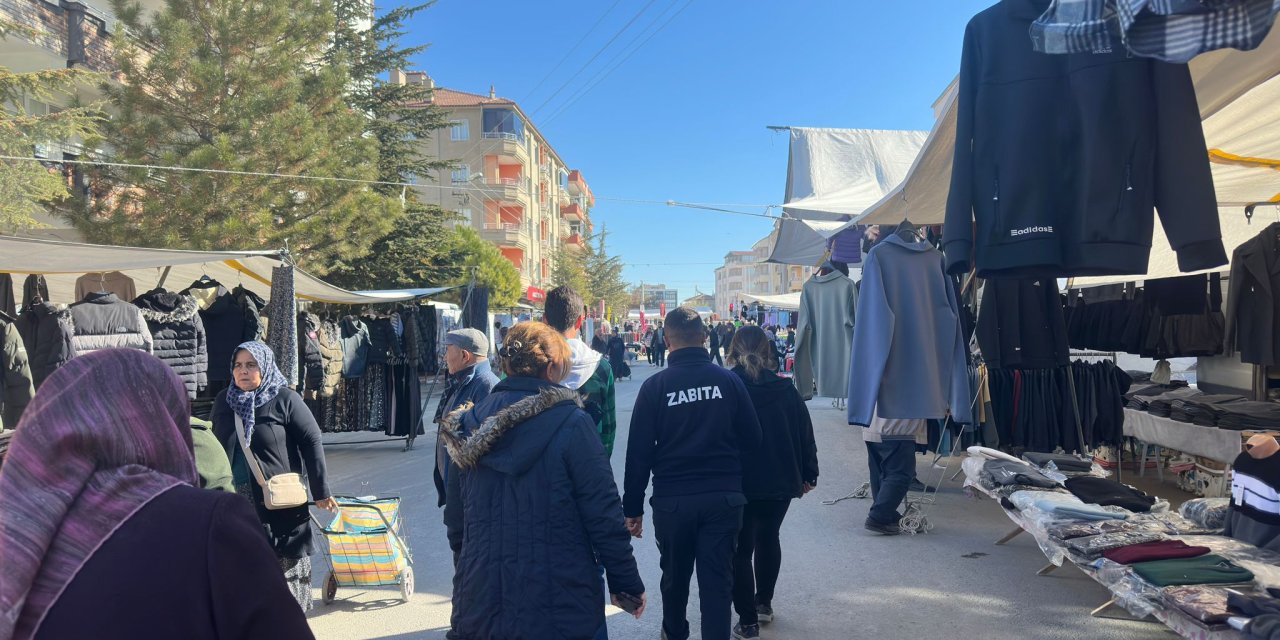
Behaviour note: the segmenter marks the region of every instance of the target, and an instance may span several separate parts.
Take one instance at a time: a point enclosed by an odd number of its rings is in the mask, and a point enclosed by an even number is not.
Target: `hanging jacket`
[[[762,438],[760,446],[742,452],[743,478],[743,493],[750,500],[788,500],[803,496],[803,484],[817,485],[818,463],[815,438],[809,412],[802,398],[790,380],[765,371],[758,380],[750,379],[743,368],[737,367],[732,370],[742,379],[761,425]]]
[[[72,341],[74,355],[78,356],[102,349],[115,348],[131,348],[153,353],[153,338],[141,310],[133,305],[122,300],[113,293],[91,293],[82,301],[69,306],[74,330]]]
[[[75,355],[72,343],[73,329],[70,311],[59,309],[48,301],[27,305],[15,322],[27,352],[34,384],[37,390],[45,379]],[[24,297],[24,305],[32,298]]]
[[[320,392],[324,384],[325,370],[320,342],[320,320],[315,316],[307,312],[302,312],[297,315],[298,351],[298,360],[301,370],[301,389]]]
[[[605,623],[600,574],[602,564],[611,593],[643,594],[644,586],[638,573],[612,473],[590,418],[578,408],[579,395],[571,390],[532,378],[507,378],[473,408],[452,413],[440,431],[460,472],[455,476],[461,498],[461,550],[455,580],[452,626],[461,638],[590,639]]]
[[[833,270],[824,275],[815,275],[803,285],[796,334],[796,347],[794,364],[795,384],[803,398],[813,398],[816,383],[817,394],[824,397],[843,398],[848,392],[849,354],[852,342],[858,296],[854,281],[839,271]]]
[[[231,370],[230,366],[235,348],[244,342],[261,339],[265,333],[262,329],[260,315],[266,303],[260,296],[242,287],[228,291],[214,280],[197,282],[182,292],[196,297],[198,302],[205,300],[199,313],[206,336],[208,360],[212,364],[207,373],[209,383],[225,383],[231,381]]]
[[[199,313],[196,299],[189,295],[154,290],[144,294],[134,301],[134,305],[140,308],[152,335],[154,344],[153,353],[175,371],[185,384],[189,397],[195,398],[198,392],[208,386],[209,353],[205,329]]]
[[[4,402],[0,415],[0,429],[11,429],[17,426],[23,412],[35,393],[27,352],[16,326],[16,319],[4,312],[0,312],[0,378],[0,401]]]
[[[389,318],[370,318],[365,321],[370,337],[370,346],[367,359],[368,365],[377,365],[388,364],[399,355],[399,340]]]
[[[1273,223],[1252,239],[1242,244],[1233,252],[1227,300],[1225,343],[1224,350],[1227,356],[1239,351],[1241,362],[1274,367],[1280,363],[1280,330],[1276,329],[1280,321],[1280,223]]]
[[[323,380],[321,390],[321,397],[329,397],[333,396],[341,379],[344,365],[344,353],[337,325],[329,320],[321,323],[319,335],[319,343],[322,360],[323,372]]]
[[[1122,47],[1100,49],[1088,54],[1052,55],[1033,52],[1027,29],[1049,3],[1045,0],[1004,0],[975,16],[966,27],[959,82],[955,152],[945,219],[946,268],[953,275],[968,272],[974,252],[979,277],[1061,277],[1146,273],[1152,239],[1153,209],[1158,209],[1162,225],[1183,272],[1226,265],[1214,188],[1194,89],[1187,66],[1133,57]]]
[[[346,316],[340,322],[340,338],[344,354],[342,374],[344,378],[359,378],[363,376],[366,370],[370,346],[370,338],[368,329],[364,323],[354,316]]]

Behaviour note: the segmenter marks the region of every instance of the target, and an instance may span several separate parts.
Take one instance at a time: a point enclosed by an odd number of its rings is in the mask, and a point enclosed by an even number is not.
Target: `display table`
[[[1157,416],[1141,411],[1126,408],[1123,433],[1142,442],[1194,455],[1205,457],[1230,466],[1242,450],[1241,432],[1213,427],[1205,427]]]

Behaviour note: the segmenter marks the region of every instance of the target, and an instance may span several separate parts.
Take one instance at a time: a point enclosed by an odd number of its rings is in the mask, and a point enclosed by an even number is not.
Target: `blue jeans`
[[[896,524],[901,518],[898,508],[907,495],[910,483],[915,474],[914,440],[892,440],[881,443],[866,442],[873,503],[869,511],[869,519],[881,525]]]

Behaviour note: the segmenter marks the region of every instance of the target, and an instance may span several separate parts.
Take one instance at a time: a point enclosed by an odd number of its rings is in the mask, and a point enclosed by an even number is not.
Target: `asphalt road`
[[[958,481],[945,483],[928,515],[934,530],[919,536],[882,537],[863,530],[868,501],[853,499],[826,506],[821,502],[847,495],[867,478],[866,453],[859,434],[825,398],[809,402],[818,442],[821,474],[818,488],[792,505],[783,528],[783,566],[774,603],[776,621],[763,628],[762,638],[845,639],[849,638],[1120,639],[1170,638],[1162,625],[1125,619],[1091,618],[1088,612],[1109,598],[1106,590],[1070,566],[1040,578],[1034,573],[1047,563],[1031,537],[1022,535],[1003,547],[992,544],[1013,527],[994,501],[965,498]],[[408,603],[400,602],[398,587],[340,588],[336,603],[321,604],[319,588],[329,570],[320,550],[314,560],[317,605],[309,620],[320,640],[398,640],[443,638],[449,619],[452,567],[432,478],[434,429],[409,453],[396,441],[325,447],[331,486],[337,494],[401,496],[406,537],[414,556],[416,592]],[[616,640],[659,638],[661,612],[659,556],[651,535],[634,542],[636,557],[649,592],[649,610],[640,621],[609,607],[610,636]],[[639,386],[655,369],[644,363],[634,366],[635,378],[618,382],[619,437],[612,461],[620,486],[630,414]],[[941,474],[922,456],[917,457],[919,478],[934,485]],[[327,434],[326,443],[379,439],[377,434]],[[1144,487],[1177,502],[1185,496],[1168,484]],[[696,579],[688,613],[697,638]]]

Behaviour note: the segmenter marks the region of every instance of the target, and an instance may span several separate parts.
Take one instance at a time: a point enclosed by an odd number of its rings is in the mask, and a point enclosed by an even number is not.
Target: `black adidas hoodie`
[[[1183,272],[1226,265],[1212,180],[1194,89],[1187,66],[1134,57],[1121,46],[1084,54],[1053,55],[1034,52],[1027,28],[1046,8],[1050,0],[1004,0],[973,17],[966,29],[960,77],[955,155],[943,235],[949,273],[966,272],[975,253],[979,277],[1124,275],[1146,273],[1152,236],[1154,206]]]

